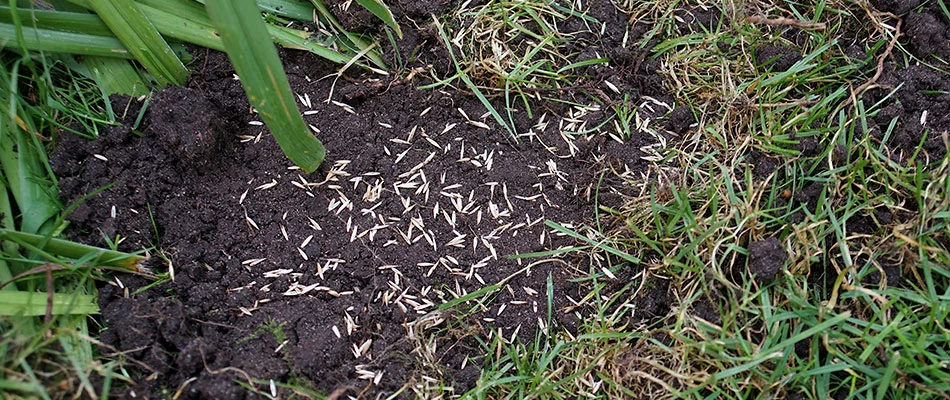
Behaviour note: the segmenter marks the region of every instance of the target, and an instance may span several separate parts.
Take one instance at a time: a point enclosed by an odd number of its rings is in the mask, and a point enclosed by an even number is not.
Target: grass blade
[[[0,178],[0,213],[4,213],[0,218],[0,228],[10,227],[14,224],[12,216],[12,210],[8,192],[5,183]],[[7,282],[13,278],[13,274],[6,260],[0,259],[0,282]],[[0,255],[4,252],[15,250],[13,243],[0,243]],[[10,285],[0,288],[0,290],[15,290],[15,286]],[[1,124],[3,119],[0,119]]]
[[[171,11],[146,4],[139,4],[138,6],[155,27],[162,34],[174,39],[219,51],[224,51],[224,46],[211,23],[210,19],[199,9],[202,14],[197,16],[192,16],[190,8],[184,8],[178,11]]]
[[[503,126],[517,142],[518,136],[514,126],[509,125],[497,111],[488,99],[482,93],[474,83],[462,69],[461,66],[455,56],[451,41],[447,35],[442,25],[438,21],[433,15],[433,21],[443,42],[447,49],[455,67],[458,76],[473,93],[476,97],[486,108],[499,125]]]
[[[303,21],[309,21],[313,19],[314,8],[312,4],[299,0],[256,0],[257,4],[260,10],[269,13],[280,16]]]
[[[290,28],[274,25],[268,25],[267,27],[271,37],[274,42],[288,48],[303,50],[308,51],[333,62],[341,64],[345,64],[351,60],[352,55],[346,55],[331,49],[309,39],[310,33]]]
[[[93,14],[31,9],[15,9],[5,6],[0,6],[0,22],[12,24],[16,24],[17,19],[23,26],[43,29],[65,31],[101,36],[113,36],[112,32],[99,17]]]
[[[22,27],[22,41],[17,34],[18,28],[12,24],[0,23],[0,41],[7,47],[19,47],[32,51],[39,51],[65,53],[80,55],[90,55],[132,58],[132,56],[118,39],[114,37],[92,35],[79,33],[26,27]]]
[[[31,119],[22,112],[17,103],[12,103],[0,120],[3,126],[0,132],[0,165],[6,185],[18,206],[20,213],[20,230],[33,233],[40,232],[41,228],[57,214],[59,206],[53,194],[54,187],[44,167],[46,162],[45,155],[41,146],[30,132],[37,132]],[[14,81],[3,84],[12,96],[16,96],[18,84]],[[16,70],[11,76],[17,76]]]
[[[91,56],[83,58],[81,66],[85,68],[87,75],[94,80],[101,89],[105,92],[103,97],[113,94],[124,94],[136,97],[146,95],[150,92],[149,86],[129,60],[115,58]]]
[[[14,291],[0,291],[0,315],[7,316],[41,316],[46,314],[48,294],[40,292]],[[66,294],[54,294],[52,300],[52,315],[65,315],[69,314],[80,315],[97,314],[99,310],[96,301],[96,296],[90,295]]]
[[[0,229],[0,240],[10,240],[28,248],[42,250],[58,256],[74,259],[90,259],[89,264],[120,268],[136,272],[140,270],[140,263],[145,260],[144,256],[125,253],[86,245],[62,239],[50,238],[45,236],[5,229]],[[94,253],[94,257],[89,256]]]
[[[380,68],[388,68],[377,51],[370,49],[373,45],[365,40],[357,34],[347,31],[339,22],[322,0],[311,0],[319,15],[323,17],[335,30],[341,34],[338,40],[340,44],[357,53],[366,52],[366,56],[376,65]]]
[[[144,15],[162,35],[185,42],[190,43],[220,51],[224,51],[223,45],[202,5],[191,0],[170,0],[166,1],[144,0],[135,3]],[[73,4],[93,11],[90,0],[68,0]]]
[[[300,114],[276,50],[270,39],[257,6],[253,0],[226,1],[222,0],[208,0],[205,5],[214,24],[219,30],[226,50],[252,104],[256,108],[285,154],[297,165],[307,173],[315,171],[325,158],[325,150],[322,144],[310,131]]]
[[[388,6],[381,0],[356,0],[359,4],[392,28],[393,28],[400,40],[403,36],[400,28]]]
[[[224,45],[205,9],[200,3],[188,0],[140,0],[135,3],[145,16],[163,36],[220,51],[225,51]],[[314,33],[272,24],[266,24],[267,30],[273,41],[284,47],[308,51],[333,62],[342,64],[348,62],[357,53],[339,52],[312,39]],[[271,11],[275,7],[285,12],[283,14],[299,15],[302,10],[309,9],[304,20],[308,21],[313,18],[313,7],[309,5],[297,5],[292,8],[283,8],[287,2],[276,0],[266,4],[260,3],[259,7],[265,11]],[[91,10],[90,0],[69,0],[74,4]],[[371,52],[368,57],[380,66],[385,67],[378,55]]]
[[[145,14],[162,34],[182,41],[221,51],[225,51],[224,45],[205,10],[197,3],[189,1],[180,1],[158,2],[154,0],[143,0],[139,5]],[[284,47],[308,51],[336,63],[345,63],[353,56],[343,54],[312,40],[313,33],[277,25],[267,24],[266,26],[272,40]],[[308,18],[312,18],[312,6],[311,13]]]
[[[138,6],[131,0],[89,0],[89,4],[92,8],[126,47],[137,60],[162,83],[184,84],[189,72],[155,27],[146,17]]]
[[[606,241],[597,242],[585,236],[566,228],[561,225],[549,220],[545,221],[546,226],[547,226],[578,240],[588,243],[591,246],[602,250],[621,258],[626,261],[633,263],[639,263],[640,259],[636,257],[607,244]]]

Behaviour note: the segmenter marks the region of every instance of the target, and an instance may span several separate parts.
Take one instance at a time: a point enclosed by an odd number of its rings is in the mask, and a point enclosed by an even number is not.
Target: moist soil
[[[627,17],[609,5],[590,10],[609,29],[577,39],[578,46],[597,43],[578,58],[606,53],[616,61],[609,66],[590,67],[578,84],[593,88],[596,98],[575,90],[554,94],[587,107],[573,107],[547,100],[533,104],[534,116],[516,112],[517,139],[497,124],[476,97],[456,90],[417,90],[430,80],[389,80],[355,75],[334,79],[336,67],[305,53],[286,51],[281,56],[305,118],[329,151],[322,168],[310,175],[292,167],[248,103],[225,55],[196,49],[193,76],[187,86],[166,88],[151,99],[139,126],[134,126],[143,103],[129,98],[113,98],[113,108],[122,112],[124,125],[109,128],[95,142],[65,135],[50,161],[60,179],[63,201],[80,203],[70,217],[73,240],[104,246],[118,240],[120,249],[134,252],[148,247],[155,272],[173,269],[174,278],[157,283],[135,276],[118,276],[100,288],[103,353],[127,360],[135,383],[115,394],[139,398],[234,398],[259,397],[238,382],[269,394],[269,382],[288,382],[323,393],[368,398],[393,395],[407,383],[421,391],[430,377],[453,386],[440,390],[461,393],[474,386],[485,351],[475,338],[532,341],[540,328],[576,330],[582,317],[575,303],[583,297],[572,279],[580,262],[567,256],[517,259],[510,256],[573,246],[575,241],[544,223],[549,220],[575,230],[593,221],[595,204],[619,208],[623,186],[611,178],[598,183],[602,170],[633,172],[645,169],[645,147],[655,144],[657,136],[688,129],[692,116],[674,108],[651,61],[622,47]],[[411,26],[426,26],[430,13],[448,13],[447,4],[406,2],[392,5],[407,34],[397,43],[402,54],[416,54],[408,68],[432,67],[439,77],[449,73],[445,50],[429,29],[409,30]],[[609,118],[625,96],[655,123],[629,138],[564,134],[587,129]],[[498,283],[478,308],[472,300],[443,312],[439,305]],[[423,328],[442,330],[434,349],[424,353]],[[344,19],[351,29],[363,29],[372,18],[358,15]],[[546,328],[548,301],[555,311]]]
[[[291,166],[249,105],[225,55],[195,49],[194,73],[186,87],[165,89],[150,100],[140,124],[135,122],[143,103],[129,98],[113,98],[113,108],[122,113],[124,125],[109,128],[95,142],[64,135],[51,159],[65,202],[80,202],[70,217],[72,239],[102,246],[118,240],[120,250],[149,250],[155,272],[174,271],[174,279],[154,282],[134,275],[121,275],[100,286],[102,352],[125,361],[134,382],[113,394],[132,398],[257,398],[271,391],[270,382],[287,382],[325,394],[363,398],[412,397],[436,380],[452,386],[441,390],[459,395],[473,387],[486,352],[479,342],[497,336],[531,342],[540,328],[575,331],[584,320],[576,304],[584,292],[572,281],[586,261],[568,255],[515,259],[506,256],[557,249],[578,244],[544,222],[549,220],[576,230],[593,222],[596,205],[618,207],[627,187],[604,170],[639,176],[660,135],[671,139],[694,128],[691,112],[674,105],[649,55],[624,48],[649,28],[634,26],[627,33],[627,16],[607,4],[593,5],[588,15],[606,23],[605,31],[577,35],[577,61],[607,55],[613,63],[584,70],[577,89],[554,92],[550,96],[590,107],[567,106],[565,101],[537,101],[532,116],[516,111],[517,139],[496,123],[474,95],[450,88],[420,90],[415,87],[433,82],[420,73],[413,81],[362,76],[357,71],[336,80],[336,67],[309,54],[290,51],[280,53],[303,113],[329,151],[320,170],[307,175]],[[893,148],[913,149],[927,128],[947,130],[950,125],[950,81],[924,67],[896,68],[889,65],[879,81],[885,86],[903,82],[896,107],[876,116],[870,129],[882,129],[898,117],[898,134],[889,136]],[[389,2],[406,36],[383,50],[392,66],[397,48],[405,61],[404,70],[432,68],[436,77],[452,75],[447,53],[432,30],[430,16],[451,13],[454,1]],[[946,61],[948,20],[934,7],[883,2],[905,16],[905,44],[921,58]],[[625,96],[651,124],[622,141],[609,135],[566,135],[570,131],[584,131],[609,118]],[[787,256],[775,240],[750,245],[749,273],[764,283],[776,278]],[[660,282],[640,300],[645,320],[668,314],[672,299],[668,286]],[[758,48],[757,58],[764,72],[781,70],[801,56],[794,48]],[[379,30],[373,17],[356,12],[341,16],[341,22],[352,30]],[[500,288],[448,310],[438,306],[495,284]],[[716,308],[703,302],[694,310],[702,319],[718,321]],[[727,20],[716,15],[703,15],[697,29]],[[928,152],[942,155],[943,145],[927,137]],[[790,201],[807,203],[813,199],[798,192]],[[897,151],[892,158],[903,163],[909,155]],[[547,301],[555,310],[548,328]],[[873,89],[865,97],[883,96],[883,89]],[[756,165],[775,166],[763,155]],[[275,388],[282,398],[292,394],[289,389]],[[618,276],[633,276],[629,268]]]

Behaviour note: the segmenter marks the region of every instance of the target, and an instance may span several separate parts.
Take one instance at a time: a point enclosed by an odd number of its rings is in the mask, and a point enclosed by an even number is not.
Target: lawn
[[[610,398],[950,398],[950,252],[950,158],[950,13],[944,1],[798,2],[780,0],[735,2],[490,0],[486,1],[267,0],[243,1],[80,0],[21,3],[0,7],[3,77],[0,154],[0,251],[0,391],[22,398]]]

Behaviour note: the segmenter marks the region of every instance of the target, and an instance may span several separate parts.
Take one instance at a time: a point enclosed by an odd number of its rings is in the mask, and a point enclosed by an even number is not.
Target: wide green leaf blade
[[[185,42],[220,51],[224,51],[223,45],[202,4],[189,0],[142,0],[135,3],[146,17],[162,35]],[[69,0],[72,4],[92,10],[92,6],[89,0]]]
[[[267,13],[282,17],[303,21],[312,21],[314,9],[312,5],[303,0],[255,0],[257,6],[261,12]],[[202,4],[206,4],[208,0],[194,0]]]
[[[135,58],[162,83],[184,84],[189,72],[181,61],[170,47],[156,28],[146,17],[138,6],[131,0],[90,0],[89,4],[92,8],[126,47]]]
[[[224,46],[204,7],[199,3],[187,0],[139,0],[139,6],[162,34],[182,41],[217,50],[224,51]],[[310,39],[314,33],[272,24],[267,24],[267,29],[273,41],[287,48],[305,50],[337,63],[347,63],[353,56],[338,52]],[[297,2],[275,2],[272,6],[285,11],[304,9],[308,9],[307,19],[312,18],[313,6],[308,3],[303,3]],[[264,3],[258,2],[259,7],[264,7]]]
[[[359,4],[372,13],[389,26],[393,28],[399,38],[402,38],[402,32],[391,11],[388,6],[384,4],[382,0],[356,0]]]
[[[123,94],[135,97],[146,95],[150,92],[149,85],[144,81],[136,68],[128,60],[115,58],[91,56],[93,57],[85,57],[82,61],[88,70],[90,75],[105,92],[107,95],[112,94]]]
[[[0,6],[0,22],[15,24],[17,17],[23,26],[44,29],[67,31],[102,36],[113,36],[111,31],[99,17],[93,14],[19,8],[15,10],[6,6]]]
[[[314,9],[313,5],[303,0],[256,0],[260,10],[280,16],[303,21],[307,21],[312,20]]]
[[[147,17],[163,35],[185,42],[219,51],[224,51],[224,46],[206,14],[192,18],[181,13],[177,13],[143,4],[138,4]]]
[[[333,62],[343,64],[349,62],[354,56],[342,54],[309,39],[310,33],[290,28],[274,25],[268,25],[268,30],[274,42],[286,48],[302,50],[308,51]]]
[[[300,114],[275,47],[271,42],[261,15],[254,0],[207,0],[206,5],[207,11],[222,37],[224,45],[251,103],[255,107],[286,155],[305,172],[311,173],[319,167],[325,156],[325,150],[322,144],[312,133]]]
[[[162,35],[185,42],[220,51],[224,51],[224,46],[218,33],[201,3],[188,0],[141,0],[136,2],[144,14],[154,25]],[[284,47],[308,51],[333,62],[343,64],[349,62],[357,53],[341,53],[311,39],[314,33],[272,24],[267,24],[267,29],[273,41]],[[85,7],[90,7],[88,0],[70,0],[75,4]],[[310,12],[307,17],[312,19],[313,5],[305,4],[297,8],[309,7]],[[277,3],[274,7],[281,7]]]
[[[0,23],[0,44],[4,47],[21,48],[32,51],[54,52],[81,55],[91,55],[129,58],[133,57],[116,37],[101,36],[54,30],[33,28],[25,26],[22,27],[22,43],[17,34],[17,27],[12,24]]]
[[[0,116],[0,168],[7,188],[12,195],[20,214],[19,223],[21,230],[32,233],[38,233],[45,224],[56,216],[60,208],[55,196],[55,186],[45,168],[46,162],[44,149],[32,133],[38,131],[28,113],[23,112],[19,102],[8,100],[8,107],[3,110],[4,115]],[[6,91],[8,96],[19,96],[17,77],[18,73],[15,68],[9,76],[9,80],[0,85]]]
[[[0,291],[0,315],[7,316],[41,316],[46,314],[47,308],[48,294],[40,292],[14,291]],[[52,301],[52,315],[79,315],[98,314],[99,310],[95,296],[91,295],[69,294],[54,294]]]
[[[14,242],[31,250],[46,252],[55,256],[77,260],[88,260],[88,264],[95,266],[107,266],[125,269],[130,271],[137,272],[141,269],[140,263],[145,260],[143,256],[115,251],[82,244],[63,239],[51,238],[45,236],[5,229],[0,229],[0,240],[8,240]]]

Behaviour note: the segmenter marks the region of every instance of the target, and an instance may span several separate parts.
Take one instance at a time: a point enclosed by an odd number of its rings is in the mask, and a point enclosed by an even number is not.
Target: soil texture
[[[461,394],[473,386],[484,351],[473,337],[533,340],[538,329],[575,329],[580,322],[575,262],[553,257],[519,259],[511,256],[576,245],[575,241],[546,220],[574,230],[593,221],[596,192],[602,205],[619,207],[621,184],[607,180],[597,187],[600,172],[609,169],[632,174],[643,169],[659,136],[687,130],[693,116],[666,97],[652,61],[621,46],[628,17],[611,7],[594,8],[589,15],[608,24],[592,54],[610,54],[613,64],[588,68],[583,84],[618,88],[617,92],[597,90],[596,98],[577,91],[557,94],[584,106],[542,101],[534,106],[535,116],[515,113],[516,138],[500,127],[476,98],[454,90],[417,90],[417,81],[376,79],[356,75],[333,79],[337,67],[298,52],[281,53],[305,118],[329,150],[321,170],[307,175],[291,165],[250,107],[225,55],[197,50],[194,75],[186,88],[169,88],[153,96],[139,130],[129,128],[143,104],[128,98],[113,98],[116,110],[125,110],[125,125],[110,128],[96,141],[64,136],[51,160],[67,203],[105,187],[70,214],[74,240],[102,246],[119,239],[121,250],[150,249],[158,273],[170,266],[175,278],[145,289],[152,282],[133,276],[120,276],[100,289],[103,352],[128,360],[136,384],[116,394],[139,398],[255,398],[254,390],[270,393],[269,382],[289,382],[321,392],[364,398],[425,393],[432,379],[453,385],[448,390]],[[410,68],[444,68],[445,51],[424,27],[430,14],[450,12],[447,3],[392,2],[407,37],[398,42],[402,54],[416,54]],[[575,134],[611,117],[625,95],[649,123],[629,138]],[[426,330],[465,329],[441,335],[433,348],[421,342]],[[354,29],[368,29],[365,15],[342,19]],[[478,295],[446,311],[440,305],[470,294]],[[547,301],[555,310],[548,328]]]
[[[749,254],[749,271],[753,276],[762,286],[774,280],[788,258],[787,253],[779,240],[774,238],[765,240],[757,241],[750,244],[748,248]]]
[[[271,391],[270,382],[285,382],[334,396],[410,398],[434,391],[462,394],[474,386],[485,351],[479,341],[531,339],[548,329],[576,330],[583,321],[578,284],[570,281],[584,262],[551,255],[538,258],[509,257],[577,245],[565,232],[592,223],[596,205],[619,208],[625,186],[616,179],[599,180],[604,170],[635,178],[656,158],[657,143],[694,129],[695,116],[667,95],[655,61],[632,45],[650,26],[628,26],[628,17],[607,2],[592,2],[587,14],[605,24],[601,30],[577,33],[572,62],[608,57],[611,64],[586,66],[576,87],[550,92],[532,105],[533,115],[518,110],[511,116],[518,136],[511,136],[473,95],[450,87],[420,91],[417,87],[455,72],[430,17],[451,14],[458,1],[391,1],[390,5],[406,36],[382,47],[388,62],[400,69],[392,78],[365,76],[357,70],[337,78],[337,67],[308,54],[283,50],[282,59],[305,118],[329,151],[321,170],[305,175],[288,162],[248,102],[224,54],[196,50],[193,77],[185,88],[168,88],[151,98],[141,125],[132,129],[142,102],[114,97],[114,109],[123,111],[124,125],[108,128],[97,141],[64,135],[51,159],[66,203],[84,199],[70,216],[73,240],[103,246],[115,241],[123,251],[150,249],[155,272],[173,271],[174,278],[158,283],[134,276],[120,276],[100,287],[102,352],[125,361],[135,383],[113,394],[130,398],[258,398]],[[868,132],[883,142],[895,162],[928,164],[947,151],[940,135],[950,131],[950,77],[923,65],[895,63],[896,49],[872,87],[860,95],[866,105],[893,97],[869,115]],[[918,59],[945,68],[950,57],[949,22],[935,2],[880,0],[871,4],[903,18],[901,44]],[[777,239],[749,244],[748,271],[762,286],[777,278],[788,256]],[[798,48],[767,46],[755,49],[757,65],[765,74],[785,70],[802,58]],[[579,134],[613,117],[618,105],[637,113],[638,127],[630,136]],[[638,306],[645,321],[668,314],[673,298],[667,283],[657,280]],[[380,30],[380,22],[347,1],[326,1],[350,30],[368,32]],[[712,11],[696,8],[685,13],[690,30],[703,31],[731,22]],[[824,188],[817,182],[781,199],[813,208]],[[849,224],[849,232],[880,233],[893,216],[877,216]],[[763,154],[753,157],[758,178],[768,177],[778,164]],[[693,311],[713,324],[721,320],[713,304],[701,303]],[[586,23],[565,19],[561,31],[581,30]],[[802,141],[802,156],[815,156],[818,144]],[[862,46],[852,46],[854,58],[862,59]],[[849,150],[843,147],[837,159],[846,161]],[[632,265],[617,276],[633,277]],[[868,279],[896,280],[891,273]],[[274,387],[282,398],[293,390]],[[924,153],[912,152],[923,141]],[[498,110],[504,99],[492,98]],[[452,387],[429,387],[440,381]]]

